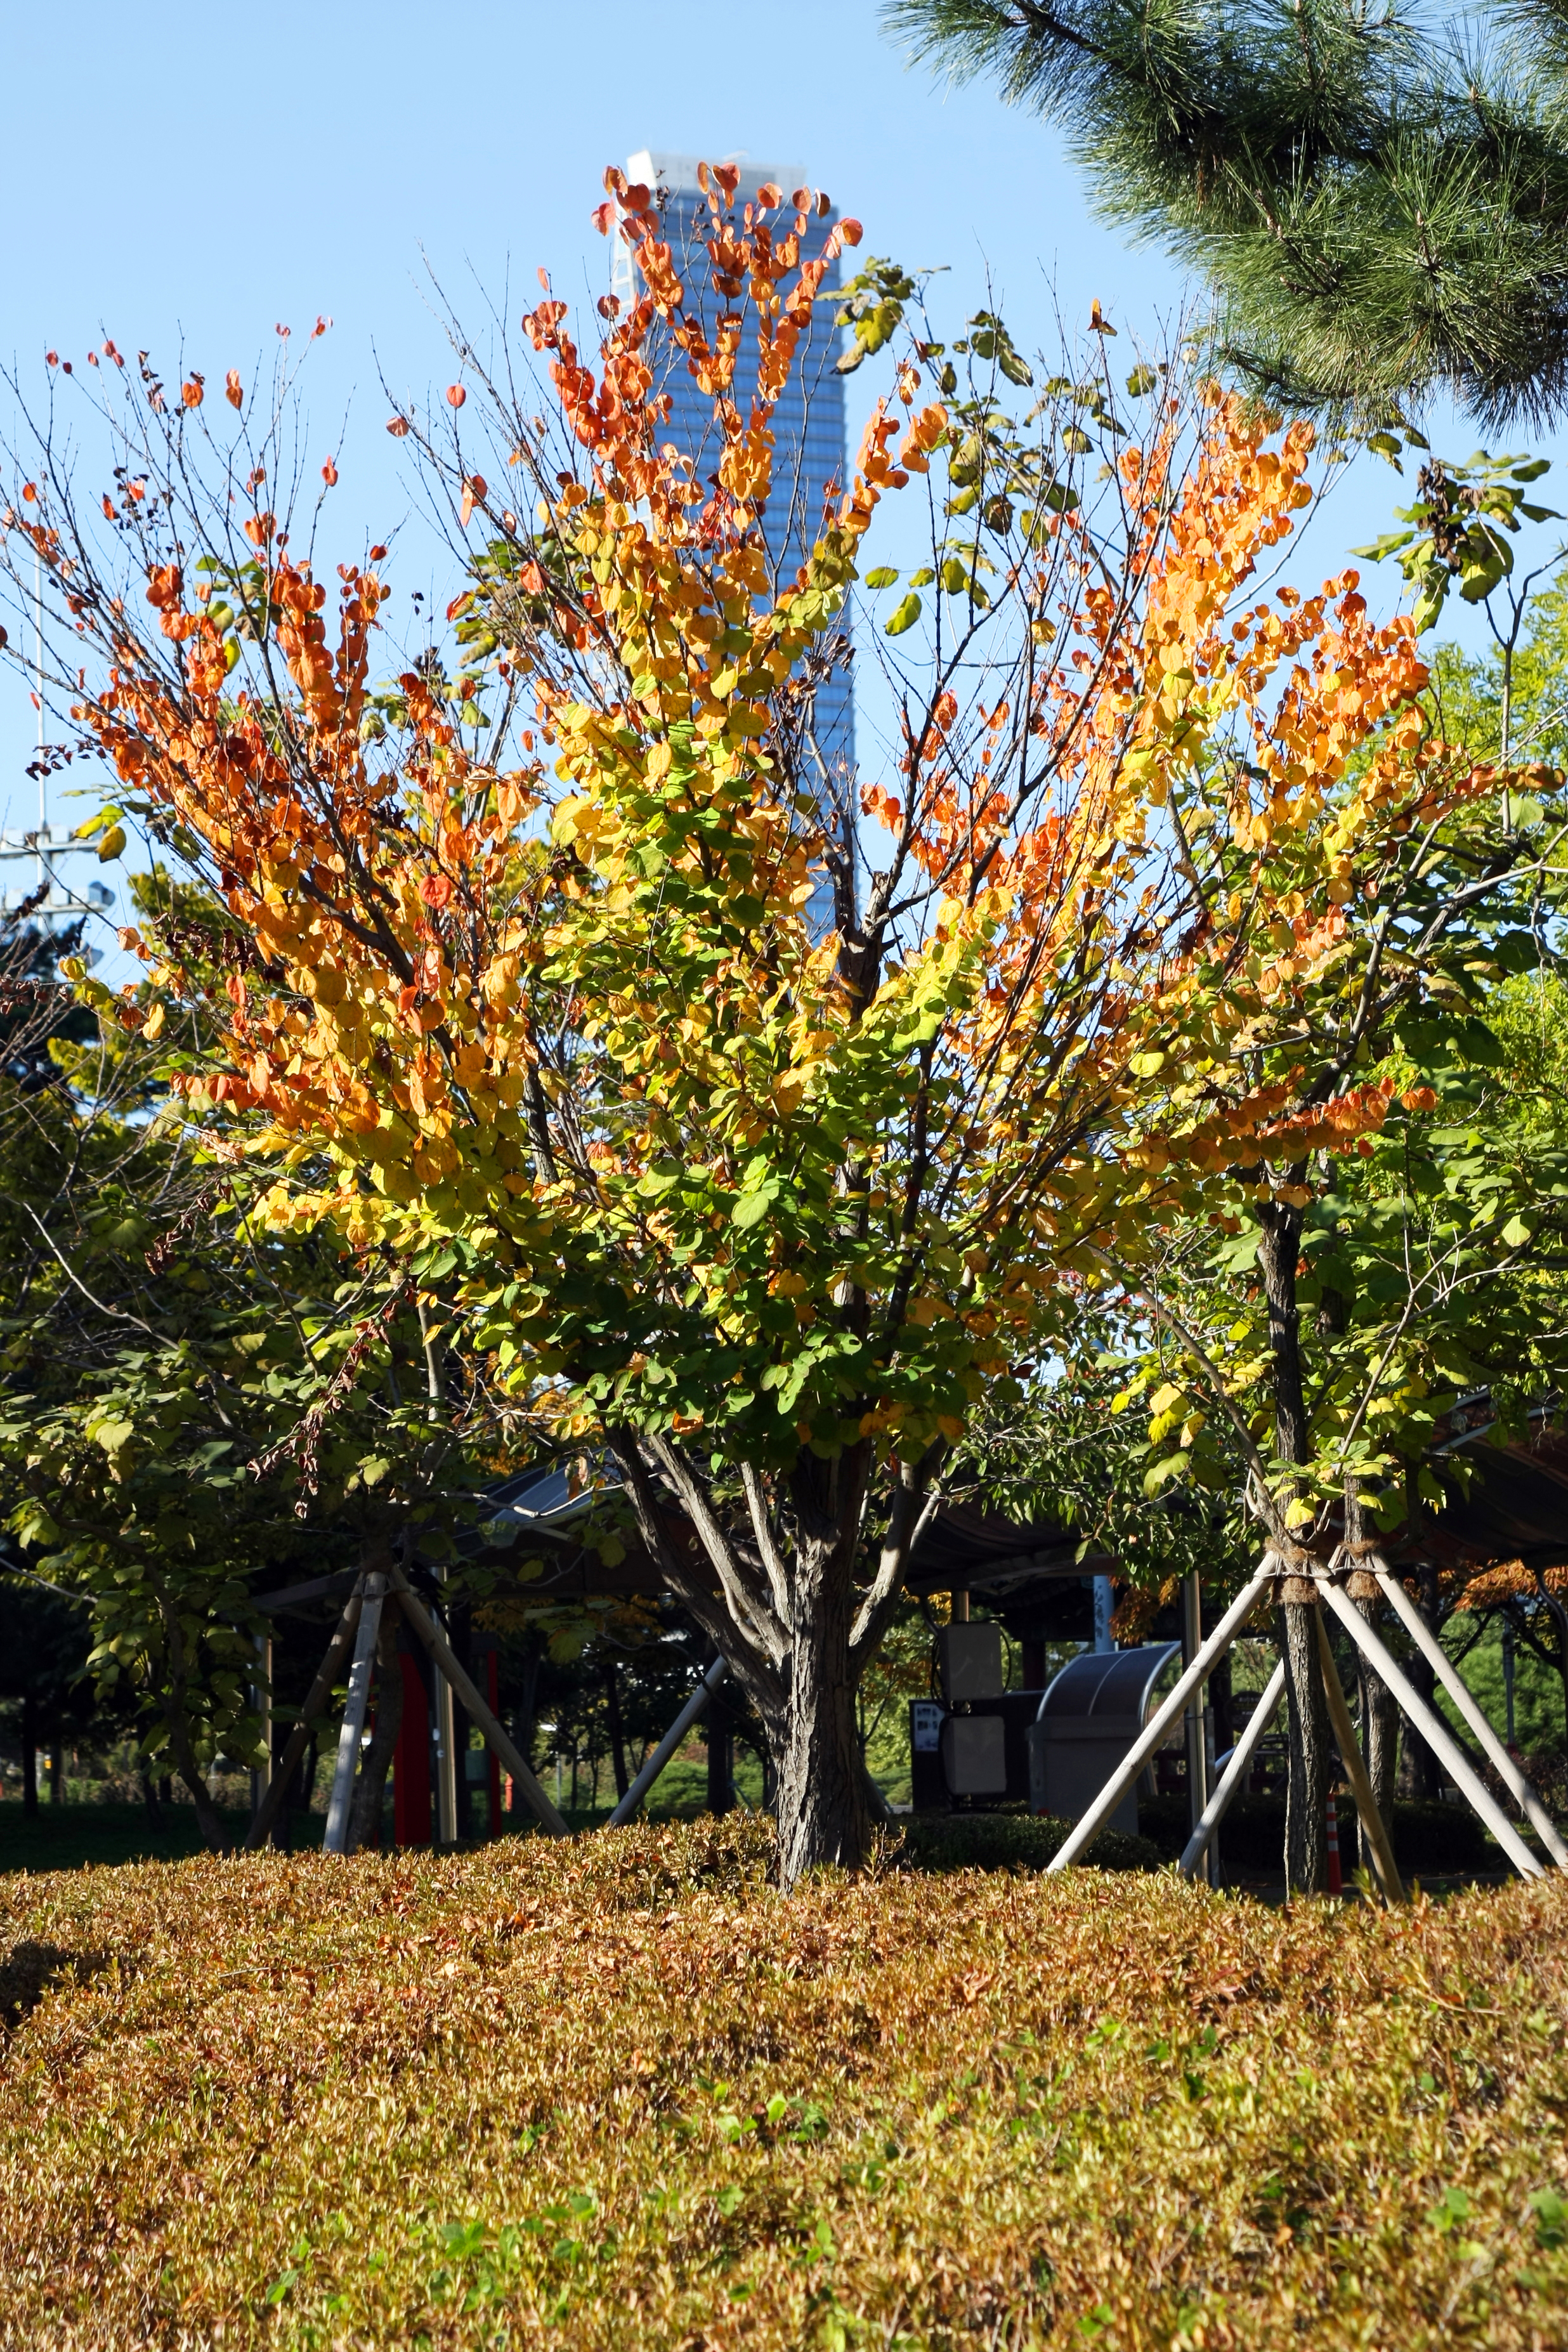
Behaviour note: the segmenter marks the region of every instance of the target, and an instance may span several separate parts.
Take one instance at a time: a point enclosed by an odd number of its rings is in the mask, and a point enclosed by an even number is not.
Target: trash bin
[[[1110,1653],[1085,1653],[1068,1663],[1044,1693],[1028,1738],[1030,1811],[1077,1822],[1125,1758],[1145,1726],[1160,1676],[1181,1656],[1181,1644],[1171,1642]],[[1135,1834],[1138,1829],[1137,1790],[1134,1783],[1110,1816],[1110,1826]]]

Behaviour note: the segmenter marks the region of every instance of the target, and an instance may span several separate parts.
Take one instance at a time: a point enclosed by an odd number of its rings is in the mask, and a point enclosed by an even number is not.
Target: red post
[[[500,1835],[503,1829],[500,1762],[494,1750],[488,1749],[489,1814],[489,1832],[492,1838]],[[485,1696],[492,1714],[499,1716],[499,1659],[497,1650],[492,1647],[487,1654]]]
[[[1338,1833],[1336,1795],[1331,1787],[1326,1800],[1326,1832],[1328,1891],[1331,1895],[1341,1895],[1343,1891],[1342,1865]]]
[[[405,1653],[399,1657],[403,1679],[403,1713],[395,1757],[394,1776],[395,1841],[397,1846],[427,1846],[431,1841],[430,1706],[416,1657]]]

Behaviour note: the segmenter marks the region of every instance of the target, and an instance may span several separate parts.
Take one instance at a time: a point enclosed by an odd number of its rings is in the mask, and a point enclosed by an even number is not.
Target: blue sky
[[[544,262],[567,297],[603,290],[605,248],[589,225],[604,164],[645,146],[795,163],[866,225],[866,250],[951,268],[938,301],[974,309],[987,269],[1021,344],[1047,339],[1054,301],[1076,322],[1097,297],[1123,328],[1154,337],[1187,295],[1158,255],[1131,251],[1092,220],[1083,187],[1053,136],[982,84],[953,91],[910,69],[879,30],[874,0],[803,0],[787,8],[538,5],[362,5],[278,0],[265,11],[132,12],[100,0],[62,0],[13,17],[6,43],[11,104],[0,168],[5,258],[0,352],[37,389],[47,347],[78,358],[101,335],[216,377],[272,360],[276,322],[304,331],[324,312],[334,328],[311,353],[306,393],[325,456],[348,412],[335,512],[344,553],[395,528],[411,507],[376,374],[417,395],[448,376],[424,275],[426,256],[466,316],[494,294],[514,324]],[[1303,574],[1335,569],[1345,547],[1384,528],[1400,485],[1372,459],[1344,483],[1299,557]],[[37,724],[24,688],[0,676],[0,802],[9,825],[33,822],[37,791],[24,774]],[[1475,445],[1473,429],[1438,420],[1433,438],[1462,457]],[[1398,578],[1389,567],[1368,583],[1379,605],[1392,604]]]

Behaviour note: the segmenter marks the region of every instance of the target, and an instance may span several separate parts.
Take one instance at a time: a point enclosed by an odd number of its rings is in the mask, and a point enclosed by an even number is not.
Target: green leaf
[[[865,574],[865,585],[875,590],[884,590],[897,583],[900,575],[896,569],[889,566],[879,566]]]
[[[777,1198],[777,1186],[767,1186],[756,1191],[741,1194],[731,1213],[731,1222],[738,1230],[745,1231],[753,1228],[763,1221]]]
[[[922,610],[921,598],[912,592],[903,598],[885,625],[885,634],[891,637],[901,635],[913,626],[920,617]]]
[[[1531,2192],[1528,2200],[1529,2208],[1534,2213],[1538,2243],[1545,2250],[1555,2251],[1568,2245],[1568,2202],[1550,2188]]]

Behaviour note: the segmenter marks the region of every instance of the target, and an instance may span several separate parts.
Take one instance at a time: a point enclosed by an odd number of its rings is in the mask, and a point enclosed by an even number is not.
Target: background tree
[[[238,971],[140,934],[152,1000],[201,1004],[225,1047],[186,1088],[189,1110],[256,1108],[282,1167],[268,1206],[280,1233],[331,1220],[396,1282],[450,1270],[475,1336],[537,1425],[606,1446],[668,1584],[729,1660],[774,1757],[784,1874],[864,1854],[868,1824],[854,1701],[974,1402],[1046,1344],[1107,1242],[1134,1254],[1168,1180],[1154,1138],[1198,1120],[1214,1166],[1272,1116],[1269,1099],[1234,1084],[1337,947],[1355,832],[1410,759],[1421,668],[1407,621],[1374,629],[1352,584],[1240,610],[1237,593],[1306,500],[1310,440],[1144,364],[1117,385],[1100,319],[1092,357],[1016,417],[1032,370],[990,312],[947,350],[928,331],[904,352],[805,563],[781,579],[763,531],[772,404],[787,378],[822,269],[798,260],[808,201],[765,189],[742,211],[724,169],[711,173],[708,284],[677,278],[650,194],[614,173],[603,224],[629,238],[646,291],[584,362],[552,296],[525,322],[552,386],[500,384],[466,345],[442,426],[394,417],[446,498],[469,583],[452,602],[460,660],[428,654],[377,695],[368,665],[389,592],[374,564],[343,566],[333,646],[321,584],[268,506],[277,418],[215,431],[195,379],[176,405],[147,362],[110,413],[126,457],[108,538],[47,443],[6,522],[17,579],[37,555],[58,602],[60,677],[138,809],[200,877],[247,946]],[[802,749],[820,657],[883,496],[915,482],[929,498],[930,560],[911,580],[874,569],[903,740],[893,785],[823,773]],[[712,398],[717,472],[703,484],[668,442],[657,367],[686,365]],[[472,383],[483,391],[517,509],[489,488],[461,415]],[[1201,845],[1182,821],[1180,782],[1234,736]],[[1324,1139],[1348,1150],[1385,1097],[1344,1097]],[[734,352],[748,331],[760,352],[755,400],[733,397]],[[675,1504],[707,1556],[699,1576],[669,1533]],[[1273,903],[1269,845],[1288,843],[1293,891]],[[837,919],[824,935],[805,912],[827,877]],[[1363,789],[1334,788],[1366,746]],[[953,390],[918,406],[924,370]]]
[[[1216,289],[1220,351],[1250,382],[1293,407],[1343,409],[1376,425],[1441,389],[1484,421],[1556,414],[1568,388],[1568,21],[1560,0],[1523,0],[1438,16],[1370,12],[1356,0],[1250,0],[1243,6],[1178,0],[890,0],[886,20],[911,54],[962,78],[994,74],[1009,99],[1061,127],[1106,220],[1163,247]]]
[[[395,1543],[447,1555],[496,1426],[481,1367],[444,1366],[430,1397],[440,1286],[387,1288],[382,1266],[346,1264],[335,1234],[281,1235],[257,1216],[244,1156],[246,1113],[234,1111],[201,1149],[169,1084],[201,1056],[200,1008],[155,1003],[147,989],[115,1000],[68,953],[90,1003],[79,1008],[58,979],[47,983],[53,1034],[31,1047],[14,1036],[11,1066],[0,1077],[0,1232],[4,1232],[0,1506],[25,1567],[79,1601],[48,1601],[47,1620],[74,1629],[51,1676],[34,1641],[22,1696],[47,1730],[67,1700],[79,1716],[93,1685],[112,1713],[127,1699],[141,1712],[147,1769],[178,1772],[211,1844],[224,1839],[206,1779],[216,1758],[257,1761],[255,1587],[311,1566],[356,1563]],[[212,904],[154,873],[132,886],[147,936],[172,941],[222,990],[227,934]]]

